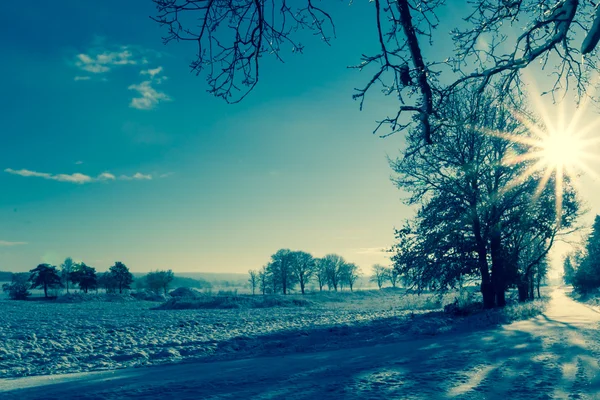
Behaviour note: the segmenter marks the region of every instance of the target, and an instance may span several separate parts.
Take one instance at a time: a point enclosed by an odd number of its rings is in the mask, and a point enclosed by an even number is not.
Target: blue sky
[[[361,113],[351,97],[354,87],[364,83],[364,76],[345,67],[357,62],[361,52],[369,50],[375,33],[369,23],[359,32],[352,25],[355,21],[337,18],[339,39],[331,49],[315,40],[308,43],[304,56],[287,54],[285,66],[266,59],[259,87],[240,105],[228,105],[206,93],[205,79],[190,73],[188,66],[195,52],[193,44],[162,45],[160,28],[147,17],[155,12],[151,1],[103,2],[62,1],[59,5],[38,1],[26,9],[10,4],[0,21],[7,34],[0,37],[5,62],[0,64],[1,99],[2,121],[0,221],[0,270],[28,270],[41,261],[57,263],[69,255],[103,270],[119,259],[138,272],[163,267],[181,271],[221,271],[242,272],[262,266],[273,252],[282,247],[307,250],[318,256],[335,251],[367,269],[372,263],[387,261],[379,249],[393,243],[393,229],[409,214],[400,201],[401,193],[392,186],[386,155],[396,156],[402,144],[401,135],[383,140],[371,134],[384,104],[374,98]]]
[[[60,263],[67,255],[103,270],[119,259],[138,272],[161,268],[193,272],[241,272],[261,267],[278,248],[303,249],[319,256],[335,251],[367,270],[374,263],[388,261],[380,249],[393,244],[393,229],[412,213],[399,201],[404,195],[392,185],[386,155],[397,157],[404,142],[401,134],[383,140],[371,134],[377,119],[385,115],[391,104],[383,98],[369,97],[362,112],[351,98],[354,88],[364,85],[368,76],[345,67],[356,64],[361,54],[371,51],[376,42],[372,5],[365,2],[332,2],[338,37],[330,48],[316,40],[307,40],[304,55],[284,54],[285,64],[264,58],[260,84],[241,104],[228,105],[206,93],[204,77],[191,74],[188,66],[196,51],[194,44],[162,44],[160,27],[148,18],[155,13],[150,0],[64,1],[59,2],[33,1],[26,9],[15,2],[5,5],[0,21],[4,33],[0,38],[4,62],[0,63],[1,109],[0,146],[0,270],[26,271],[43,262]],[[589,208],[595,212],[593,189]]]

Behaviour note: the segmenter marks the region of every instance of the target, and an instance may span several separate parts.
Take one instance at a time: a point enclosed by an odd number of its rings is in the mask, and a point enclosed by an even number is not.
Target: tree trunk
[[[48,297],[47,292],[47,284],[48,283],[44,282],[44,297],[46,298]]]
[[[538,299],[542,298],[541,297],[540,290],[540,283],[541,279],[538,278],[537,283],[537,291]]]
[[[505,294],[504,258],[502,252],[500,229],[498,226],[494,226],[490,235],[490,250],[492,262],[492,273],[491,280],[496,299],[496,306],[503,307],[506,305]]]
[[[481,285],[480,289],[483,298],[484,308],[489,309],[493,308],[496,303],[495,292],[491,281],[487,258],[487,249],[486,244],[481,235],[481,230],[479,221],[476,217],[473,223],[473,228],[477,246],[478,260],[478,266],[481,276]]]
[[[517,286],[518,290],[519,302],[524,302],[528,300],[528,287],[527,282],[520,282]]]

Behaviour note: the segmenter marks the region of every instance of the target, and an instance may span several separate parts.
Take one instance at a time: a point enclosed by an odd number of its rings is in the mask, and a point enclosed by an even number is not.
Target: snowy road
[[[555,398],[600,399],[600,334],[597,329],[600,321],[600,313],[571,300],[560,288],[554,292],[546,313],[531,320],[518,322],[500,328],[461,334],[442,335],[428,339],[325,352],[207,363],[196,363],[69,375],[30,377],[11,380],[0,380],[0,399],[120,399],[125,398],[148,399],[270,399],[274,398],[297,399],[383,399],[550,399]]]

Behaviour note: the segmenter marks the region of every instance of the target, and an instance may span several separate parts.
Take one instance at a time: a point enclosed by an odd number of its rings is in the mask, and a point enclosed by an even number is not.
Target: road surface
[[[533,319],[492,329],[462,334],[448,334],[427,339],[343,350],[218,362],[193,363],[89,373],[0,380],[0,399],[185,399],[473,399],[600,399],[600,334],[597,330],[600,320],[599,312],[569,299],[561,288],[553,292],[546,313]]]

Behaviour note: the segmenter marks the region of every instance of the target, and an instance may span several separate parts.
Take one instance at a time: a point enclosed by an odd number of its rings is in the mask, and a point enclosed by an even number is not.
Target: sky
[[[168,268],[184,272],[243,272],[261,267],[278,248],[302,249],[318,256],[336,252],[368,271],[373,263],[389,264],[388,255],[381,250],[392,246],[394,230],[414,211],[401,202],[406,195],[393,186],[387,157],[396,158],[403,147],[402,133],[383,139],[371,133],[391,103],[376,96],[368,98],[362,111],[352,98],[353,88],[365,85],[368,76],[346,66],[358,64],[361,54],[370,52],[376,44],[373,6],[367,2],[341,2],[331,6],[338,37],[330,47],[310,37],[303,55],[284,53],[285,65],[265,57],[259,85],[241,104],[229,105],[207,93],[204,77],[189,72],[196,49],[193,43],[162,44],[163,30],[148,17],[156,13],[150,0],[62,1],[58,3],[34,0],[26,9],[15,2],[5,5],[0,20],[3,61],[0,65],[0,143],[0,270],[27,271],[41,262],[60,264],[68,255],[104,271],[118,259],[137,272]],[[591,213],[600,212],[595,180],[588,181],[586,194]]]

